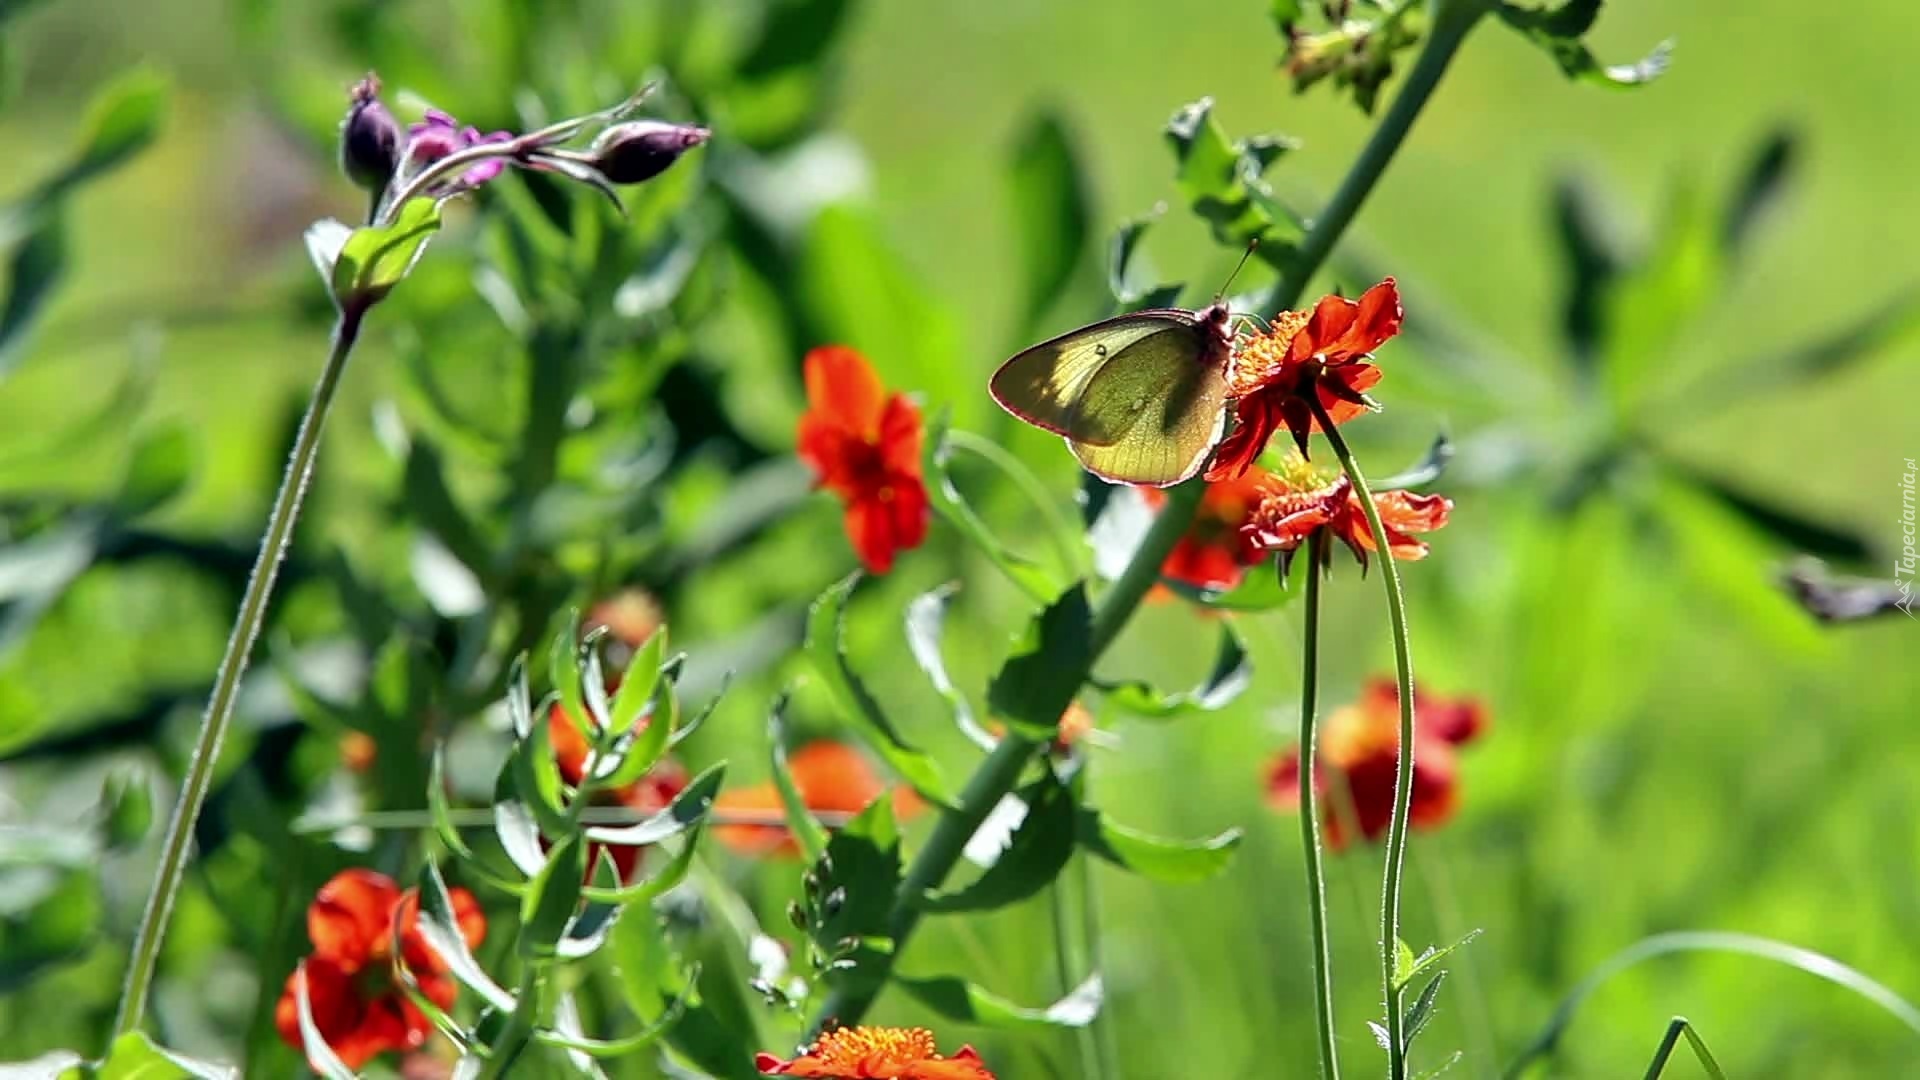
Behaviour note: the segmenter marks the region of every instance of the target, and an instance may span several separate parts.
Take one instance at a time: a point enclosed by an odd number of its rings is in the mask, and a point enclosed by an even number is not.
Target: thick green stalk
[[[1296,306],[1309,280],[1327,258],[1393,158],[1470,30],[1484,12],[1486,0],[1433,0],[1432,30],[1395,100],[1331,199],[1314,220],[1293,261],[1293,266],[1268,297],[1266,310],[1273,313]]]
[[[253,644],[264,621],[278,571],[288,550],[318,454],[321,434],[368,305],[355,301],[341,311],[333,333],[332,346],[298,431],[223,658],[176,805],[167,830],[155,878],[140,922],[114,1028],[114,1038],[137,1030],[142,1022],[169,915],[185,872],[195,824],[211,786],[214,771]]]
[[[1400,715],[1394,806],[1387,841],[1381,917],[1382,983],[1386,1026],[1389,1037],[1389,1080],[1404,1080],[1406,1073],[1406,1050],[1400,992],[1395,987],[1400,904],[1416,743],[1410,643],[1401,584],[1389,540],[1368,486],[1350,450],[1315,393],[1308,396],[1316,420],[1331,443],[1367,520],[1381,565],[1380,575],[1386,593],[1394,651]]]
[[[1315,1001],[1323,1080],[1338,1080],[1339,1070],[1334,1026],[1331,955],[1316,780],[1318,638],[1323,570],[1328,541],[1324,530],[1317,530],[1310,539],[1304,612],[1302,682],[1299,730],[1299,803],[1312,939]]]

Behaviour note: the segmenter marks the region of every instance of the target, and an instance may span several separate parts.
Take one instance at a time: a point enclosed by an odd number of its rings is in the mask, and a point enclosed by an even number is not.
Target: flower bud
[[[686,150],[704,143],[711,133],[702,127],[649,120],[640,120],[615,125],[602,132],[589,149],[587,160],[610,181],[617,184],[633,184],[648,180],[667,170]]]
[[[341,164],[344,172],[357,185],[372,192],[383,189],[391,178],[397,165],[401,134],[399,127],[379,98],[380,82],[374,74],[370,73],[351,90],[352,105],[342,125],[340,143]]]

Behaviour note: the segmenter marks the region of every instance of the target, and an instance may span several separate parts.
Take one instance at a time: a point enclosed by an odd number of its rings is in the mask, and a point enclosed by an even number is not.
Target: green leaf
[[[110,773],[104,786],[100,806],[101,825],[109,850],[125,850],[137,847],[150,829],[153,819],[152,795],[145,775],[130,768],[122,768]]]
[[[130,1032],[116,1038],[101,1061],[90,1065],[82,1065],[78,1054],[65,1054],[58,1062],[46,1062],[49,1067],[43,1072],[33,1068],[38,1063],[28,1063],[26,1076],[52,1076],[65,1065],[65,1070],[56,1073],[64,1079],[70,1077],[88,1080],[237,1080],[238,1070],[231,1067],[186,1056],[159,1046],[142,1032]],[[0,1074],[5,1074],[8,1066],[0,1066]]]
[[[1670,468],[1712,496],[1749,525],[1772,537],[1788,549],[1830,560],[1865,562],[1872,557],[1872,546],[1861,536],[1808,514],[1767,502],[1721,479],[1678,463],[1669,462]]]
[[[921,452],[923,472],[928,479],[929,500],[935,511],[1031,598],[1043,603],[1060,593],[1059,584],[1040,564],[1006,546],[977,515],[954,484],[950,469],[953,448],[949,426],[951,410],[943,405],[929,421]],[[987,461],[1005,472],[1007,463],[988,456]],[[1010,477],[1017,486],[1020,478]]]
[[[1782,199],[1792,180],[1796,161],[1799,156],[1799,137],[1791,128],[1781,127],[1774,130],[1759,144],[1741,177],[1723,213],[1720,232],[1720,244],[1730,257],[1739,257],[1751,242],[1756,230]]]
[[[1569,78],[1615,87],[1630,88],[1652,81],[1664,72],[1668,66],[1672,42],[1663,42],[1644,58],[1630,65],[1602,65],[1581,41],[1597,16],[1603,0],[1567,0],[1558,8],[1535,8],[1509,2],[1500,2],[1496,10],[1501,19],[1549,54]]]
[[[1110,701],[1137,715],[1163,719],[1199,712],[1215,711],[1231,703],[1250,685],[1253,674],[1252,663],[1232,623],[1222,620],[1219,646],[1213,666],[1206,678],[1191,690],[1164,695],[1143,680],[1114,683],[1095,678],[1092,682]]]
[[[1423,987],[1403,1017],[1404,1046],[1410,1047],[1432,1017],[1438,991],[1448,973],[1443,969],[1438,971]]]
[[[583,695],[582,648],[577,611],[569,610],[554,634],[549,651],[548,673],[552,691],[557,698],[566,718],[571,721],[590,745],[597,735],[592,726],[593,720],[586,708]],[[522,739],[529,738],[532,729],[545,727],[549,710],[543,708],[537,718],[528,713],[529,727],[524,731],[516,725],[516,732]]]
[[[607,1059],[627,1056],[649,1048],[671,1032],[687,1010],[690,998],[694,996],[693,980],[699,974],[696,969],[686,986],[661,1013],[655,1021],[635,1033],[614,1039],[602,1040],[562,1034],[557,1031],[536,1032],[535,1039],[548,1045],[582,1052],[594,1058]]]
[[[1667,1030],[1645,1075],[1645,1080],[1659,1080],[1680,1038],[1685,1038],[1697,1062],[1712,1080],[1726,1080],[1725,1073],[1706,1045],[1702,1038],[1685,1017],[1674,1017]]]
[[[671,744],[677,741],[679,701],[675,684],[670,677],[662,677],[657,665],[652,683],[648,705],[639,711],[638,719],[626,721],[638,724],[638,732],[630,731],[616,738],[604,761],[596,760],[592,769],[596,786],[618,789],[647,775],[660,761]],[[624,720],[626,710],[634,708],[632,697],[618,702],[614,710]],[[664,629],[653,636],[664,646]],[[593,695],[592,679],[598,676],[590,672],[588,690]]]
[[[1883,355],[1920,337],[1920,288],[1908,287],[1835,331],[1773,354],[1753,358],[1701,379],[1699,392],[1723,400],[1795,389],[1809,382],[1832,378],[1873,357]],[[1683,393],[1674,400],[1691,409],[1698,400],[1695,393]]]
[[[1178,110],[1164,130],[1178,162],[1176,180],[1192,211],[1207,221],[1218,244],[1243,249],[1256,239],[1260,244],[1256,254],[1271,265],[1284,266],[1290,257],[1298,231],[1292,222],[1274,214],[1277,203],[1259,178],[1267,165],[1292,143],[1278,136],[1235,145],[1212,116],[1212,98],[1203,98]]]
[[[1017,141],[1011,168],[1012,191],[1022,274],[1020,296],[1025,307],[1025,324],[1031,327],[1059,297],[1070,281],[1085,252],[1090,230],[1090,212],[1082,169],[1062,117],[1050,111],[1035,113]]]
[[[784,714],[788,698],[784,693],[774,703],[768,718],[768,734],[772,778],[790,829],[807,863],[817,862],[826,851],[829,840],[827,833],[807,806],[793,779],[787,756]]]
[[[614,697],[610,711],[610,726],[615,733],[623,734],[629,731],[642,716],[649,714],[656,688],[661,680],[661,669],[667,658],[668,633],[664,625],[654,631],[639,649],[634,650]]]
[[[630,912],[615,925],[611,939],[611,953],[622,996],[629,1009],[638,1016],[662,1015],[676,1001],[682,1002],[682,1016],[666,1036],[671,1047],[707,1073],[728,1080],[753,1080],[760,1075],[743,1048],[755,1045],[756,1032],[733,1030],[715,1009],[703,1002],[696,988],[700,972],[698,967],[683,975],[668,943],[660,917],[644,907]]]
[[[196,462],[194,439],[184,424],[167,424],[144,433],[135,444],[116,500],[121,514],[131,520],[164,506],[182,492],[191,481]]]
[[[1093,661],[1092,616],[1083,582],[1073,586],[1028,625],[988,687],[988,709],[1026,737],[1047,740],[1057,735],[1059,719],[1078,693]]]
[[[682,834],[702,823],[712,806],[725,775],[726,762],[719,762],[709,767],[693,779],[667,807],[636,824],[623,826],[593,826],[584,830],[587,838],[597,842],[622,846],[639,846],[653,844]]]
[[[314,1021],[304,960],[299,968],[295,981],[298,1027],[301,1034],[302,1051],[309,1065],[326,1080],[357,1080],[357,1074],[339,1059]]]
[[[954,804],[938,765],[931,757],[906,742],[847,663],[844,651],[844,608],[861,575],[855,573],[823,592],[809,610],[804,655],[844,720],[850,723],[885,761],[922,796],[942,806]]]
[[[1190,883],[1209,879],[1224,871],[1231,862],[1243,835],[1242,830],[1233,828],[1212,837],[1195,840],[1178,840],[1156,837],[1114,823],[1094,808],[1081,808],[1076,815],[1075,831],[1078,842],[1089,852],[1125,869],[1162,883]]]
[[[409,446],[403,482],[405,512],[437,540],[477,578],[484,582],[493,559],[489,546],[470,517],[456,502],[445,481],[445,468],[438,450],[424,438],[415,438]]]
[[[978,724],[967,698],[953,683],[947,672],[941,646],[946,610],[959,585],[950,583],[916,597],[908,606],[905,618],[905,630],[908,646],[917,664],[941,697],[949,703],[956,726],[977,746],[991,752],[998,740]]]
[[[356,228],[341,247],[328,276],[333,297],[339,305],[370,305],[383,299],[410,271],[441,224],[439,203],[431,198],[415,198],[402,207],[391,225]]]
[[[511,787],[505,790],[496,785],[496,804],[515,798],[530,811],[541,830],[556,837],[572,831],[565,810],[566,800],[548,725],[536,723],[526,737],[513,744],[503,775],[511,777]]]
[[[1602,311],[1607,327],[1603,358],[1606,389],[1618,407],[1631,408],[1650,393],[1648,386],[1654,375],[1671,375],[1671,353],[1683,329],[1703,309],[1725,279],[1725,263],[1715,224],[1693,187],[1684,184],[1674,190],[1648,259],[1626,274],[1607,295]]]
[[[1520,1077],[1527,1066],[1553,1052],[1584,1001],[1614,975],[1653,958],[1691,952],[1728,953],[1749,956],[1788,966],[1840,986],[1880,1008],[1916,1034],[1920,1034],[1920,1008],[1865,974],[1824,954],[1754,935],[1720,931],[1678,931],[1649,936],[1624,949],[1595,968],[1561,999],[1546,1023],[1504,1072],[1507,1077]]]
[[[704,818],[686,831],[679,851],[658,871],[643,881],[609,887],[597,885],[587,887],[582,893],[586,898],[595,902],[623,905],[644,904],[676,887],[685,880],[691,868],[705,823]]]
[[[66,240],[63,208],[54,204],[33,214],[23,242],[13,251],[9,264],[8,291],[0,308],[0,377],[4,377],[21,359],[31,330],[36,325],[48,299],[67,270]]]
[[[894,981],[911,996],[949,1020],[996,1029],[1082,1028],[1095,1019],[1103,1005],[1104,993],[1101,975],[1095,974],[1053,1005],[1043,1008],[1022,1007],[960,978],[951,976],[923,978],[895,976]]]
[[[1666,476],[1658,483],[1656,497],[1660,523],[1671,546],[1671,558],[1686,574],[1724,603],[1732,625],[1766,640],[1789,654],[1824,656],[1832,645],[1800,609],[1773,584],[1771,568],[1780,553],[1764,541],[1756,528],[1708,494],[1677,476]]]
[[[554,956],[557,943],[572,919],[579,902],[586,874],[585,845],[579,835],[562,835],[549,851],[540,872],[534,877],[522,899],[521,912],[522,925],[517,940],[521,956],[529,958]]]
[[[1561,324],[1569,346],[1569,356],[1581,370],[1590,369],[1598,359],[1606,329],[1605,308],[1607,297],[1626,265],[1617,224],[1610,219],[1591,185],[1578,176],[1561,176],[1554,185],[1554,215],[1567,281]]]
[[[954,892],[917,898],[924,910],[945,913],[994,910],[1027,899],[1052,883],[1069,861],[1074,851],[1076,807],[1068,789],[1050,774],[1020,793],[1028,812],[1013,833],[1006,849],[977,879]]]
[[[1423,974],[1436,968],[1440,961],[1452,953],[1468,944],[1481,935],[1482,930],[1474,929],[1453,943],[1438,949],[1428,947],[1416,959],[1403,941],[1398,943],[1404,954],[1405,965],[1399,963],[1397,958],[1394,988],[1400,991]]]
[[[91,105],[82,141],[70,163],[44,188],[46,198],[57,197],[73,186],[90,181],[115,168],[149,145],[156,137],[168,103],[170,87],[166,77],[149,68],[138,68],[121,76],[98,93]]]
[[[1415,955],[1410,945],[1403,939],[1395,938],[1395,956],[1393,984],[1396,989],[1403,987],[1411,976],[1416,960]]]
[[[517,1005],[513,996],[491,979],[470,952],[453,912],[452,902],[437,864],[430,860],[424,865],[418,882],[419,904],[419,930],[423,939],[445,964],[456,980],[476,992],[488,1006],[503,1014],[511,1014]]]

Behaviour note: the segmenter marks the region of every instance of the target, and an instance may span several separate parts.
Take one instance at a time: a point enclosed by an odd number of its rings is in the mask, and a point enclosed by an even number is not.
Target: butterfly
[[[1196,311],[1171,308],[1140,311],[1097,322],[1030,347],[1005,362],[990,379],[989,390],[999,405],[1021,420],[1064,437],[1074,455],[1087,470],[1110,482],[1169,487],[1199,472],[1223,434],[1226,420],[1227,370],[1234,338],[1233,318],[1224,302]]]

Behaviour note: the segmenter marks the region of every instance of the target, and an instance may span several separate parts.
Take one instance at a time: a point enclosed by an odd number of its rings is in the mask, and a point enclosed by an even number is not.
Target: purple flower
[[[354,183],[369,190],[381,190],[386,186],[396,167],[400,137],[398,125],[379,99],[380,82],[374,74],[370,73],[352,88],[350,110],[342,125],[340,151],[342,169]]]
[[[474,126],[461,127],[453,117],[446,113],[429,109],[423,121],[410,125],[407,159],[411,168],[415,170],[457,152],[474,146],[512,141],[514,136],[511,132],[499,131],[484,135]],[[449,181],[445,193],[475,188],[498,175],[506,167],[506,158],[493,158],[476,164],[464,172],[457,180]]]

